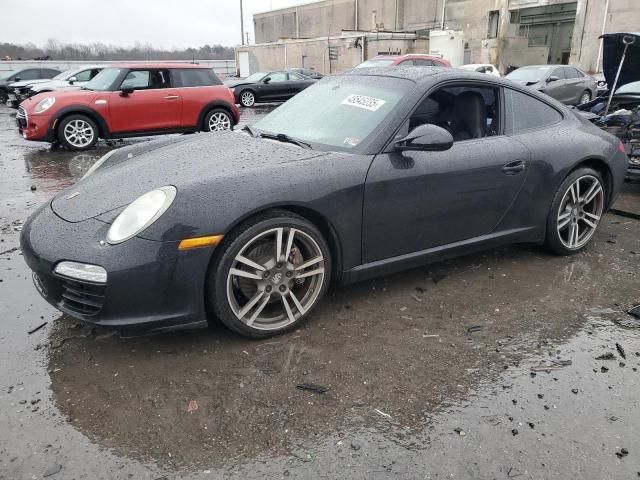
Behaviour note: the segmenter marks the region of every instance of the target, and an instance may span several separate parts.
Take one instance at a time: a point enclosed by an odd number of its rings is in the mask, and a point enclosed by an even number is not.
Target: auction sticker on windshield
[[[386,103],[386,101],[372,97],[362,95],[352,94],[347,97],[346,99],[341,102],[343,105],[347,105],[365,109],[371,111],[376,111]]]

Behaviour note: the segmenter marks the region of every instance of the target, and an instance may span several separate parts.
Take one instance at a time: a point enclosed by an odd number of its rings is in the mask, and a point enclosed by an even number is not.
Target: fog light
[[[74,279],[97,283],[105,284],[107,280],[107,273],[105,269],[99,266],[74,262],[68,261],[62,261],[56,265],[54,271],[59,275]]]

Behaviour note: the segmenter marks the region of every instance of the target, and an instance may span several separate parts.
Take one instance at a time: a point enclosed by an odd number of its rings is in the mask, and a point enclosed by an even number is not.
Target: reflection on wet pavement
[[[93,330],[59,314],[38,297],[19,253],[17,229],[0,233],[0,377],[0,447],[0,479],[29,478],[60,469],[50,478],[366,478],[633,478],[640,469],[638,447],[640,392],[640,329],[620,327],[631,304],[640,303],[638,267],[640,221],[607,214],[592,248],[571,258],[550,256],[538,248],[513,247],[453,260],[333,291],[306,327],[287,336],[258,341],[243,340],[217,325],[207,330],[124,339],[106,330]],[[23,142],[5,121],[6,109],[0,112],[0,225],[21,220],[55,192],[77,180],[108,147],[78,155]],[[323,394],[295,388],[304,382],[330,388]],[[29,336],[26,332],[46,321],[49,325]],[[594,359],[610,351],[614,360]],[[256,108],[245,119],[261,115]],[[617,458],[624,447],[630,455]]]

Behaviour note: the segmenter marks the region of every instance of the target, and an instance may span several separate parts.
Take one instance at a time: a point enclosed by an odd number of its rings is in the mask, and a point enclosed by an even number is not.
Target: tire
[[[554,253],[561,255],[568,255],[576,253],[585,248],[592,239],[603,215],[607,196],[604,183],[600,173],[593,169],[584,167],[571,172],[560,186],[554,197],[550,210],[547,222],[547,230],[545,243],[548,249]]]
[[[274,211],[246,221],[225,238],[209,269],[206,288],[208,305],[211,311],[228,328],[246,337],[263,338],[282,334],[297,328],[307,320],[326,292],[331,276],[331,254],[323,235],[315,226],[303,218],[286,211]],[[276,248],[280,238],[280,261],[276,261]]]
[[[0,89],[0,105],[3,105],[7,103],[8,99],[8,94],[4,89]]]
[[[578,105],[580,105],[589,102],[591,99],[591,95],[590,91],[586,90],[581,94],[580,98],[579,96]]]
[[[256,97],[255,99],[255,94],[253,91],[249,90],[243,90],[239,95],[240,104],[245,107],[252,107],[255,105]]]
[[[233,121],[230,114],[226,110],[218,108],[215,108],[208,112],[204,119],[202,129],[206,132],[229,130],[233,127]]]
[[[64,118],[57,127],[57,140],[67,149],[73,151],[84,151],[92,148],[97,142],[99,134],[97,126],[93,120],[87,116],[80,114],[75,114]]]

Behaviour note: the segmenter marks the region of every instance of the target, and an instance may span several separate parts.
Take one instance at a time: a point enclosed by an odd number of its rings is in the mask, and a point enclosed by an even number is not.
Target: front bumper
[[[36,288],[47,301],[61,311],[75,318],[95,325],[145,331],[200,327],[207,326],[204,289],[211,248],[178,252],[177,242],[159,242],[136,237],[117,245],[102,244],[110,225],[94,218],[73,224],[58,217],[47,204],[34,213],[23,226],[20,239],[21,247],[25,261],[32,270]],[[94,283],[61,276],[54,272],[55,265],[64,260],[101,266],[107,270],[107,284]]]
[[[54,128],[51,124],[52,117],[49,115],[28,115],[25,109],[19,106],[16,118],[16,122],[19,134],[25,139],[34,141],[51,142],[55,140]]]

